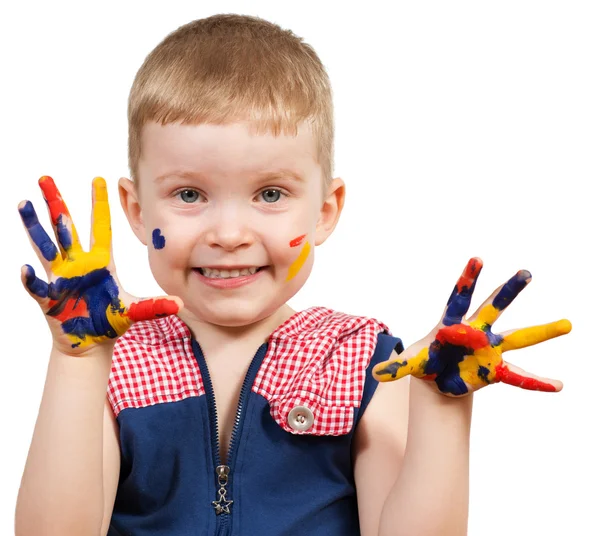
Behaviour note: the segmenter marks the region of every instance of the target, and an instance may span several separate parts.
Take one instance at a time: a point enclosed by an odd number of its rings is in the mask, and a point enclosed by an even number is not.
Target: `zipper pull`
[[[218,491],[218,500],[212,502],[217,515],[224,513],[226,514],[230,514],[230,506],[233,502],[233,500],[227,500],[226,496],[227,492],[226,486],[228,482],[228,476],[230,472],[230,468],[226,465],[219,465],[216,469],[218,477],[218,483],[220,487]]]

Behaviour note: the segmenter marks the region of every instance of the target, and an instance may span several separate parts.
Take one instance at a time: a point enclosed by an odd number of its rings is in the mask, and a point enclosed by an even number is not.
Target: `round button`
[[[297,431],[305,431],[311,428],[314,422],[314,416],[312,411],[308,407],[300,405],[293,408],[288,415],[288,423],[291,428]]]

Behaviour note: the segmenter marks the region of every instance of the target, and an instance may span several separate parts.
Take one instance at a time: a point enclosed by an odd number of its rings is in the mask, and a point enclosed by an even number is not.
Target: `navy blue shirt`
[[[221,460],[219,454],[215,399],[207,367],[199,344],[192,339],[193,355],[200,369],[205,392],[202,396],[192,396],[176,401],[122,409],[118,414],[121,454],[121,469],[109,536],[146,536],[164,534],[179,536],[217,535],[280,536],[351,536],[360,534],[356,490],[353,475],[352,442],[357,423],[372,397],[378,384],[371,376],[372,366],[388,359],[392,350],[401,348],[401,340],[382,331],[376,335],[375,351],[369,360],[360,406],[355,408],[351,430],[341,435],[292,434],[273,419],[268,400],[251,389],[269,347],[268,341],[259,348],[245,377],[227,459]]]

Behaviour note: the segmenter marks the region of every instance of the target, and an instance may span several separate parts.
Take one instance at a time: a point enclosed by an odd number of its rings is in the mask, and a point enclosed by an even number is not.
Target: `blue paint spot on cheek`
[[[165,237],[161,235],[161,233],[160,229],[155,229],[152,234],[152,238],[153,244],[155,249],[160,249],[164,248],[166,242]]]

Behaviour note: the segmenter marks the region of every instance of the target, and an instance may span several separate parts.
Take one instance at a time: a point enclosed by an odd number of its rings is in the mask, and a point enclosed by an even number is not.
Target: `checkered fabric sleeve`
[[[137,322],[122,336],[117,340],[114,348],[112,366],[108,387],[108,398],[116,417],[123,410],[129,408],[138,408],[166,402],[174,402],[190,397],[204,395],[204,389],[199,368],[191,347],[191,333],[183,321],[173,315],[159,319]]]
[[[326,435],[342,435],[351,432],[354,419],[354,410],[360,406],[364,387],[367,368],[376,346],[378,332],[390,333],[386,325],[374,319],[349,315],[321,307],[314,307],[293,315],[270,336],[267,354],[254,383],[253,391],[268,399],[272,416],[285,431],[297,434]],[[288,422],[288,416],[293,408],[300,405],[309,408],[315,417],[310,430],[300,431],[293,429]]]

